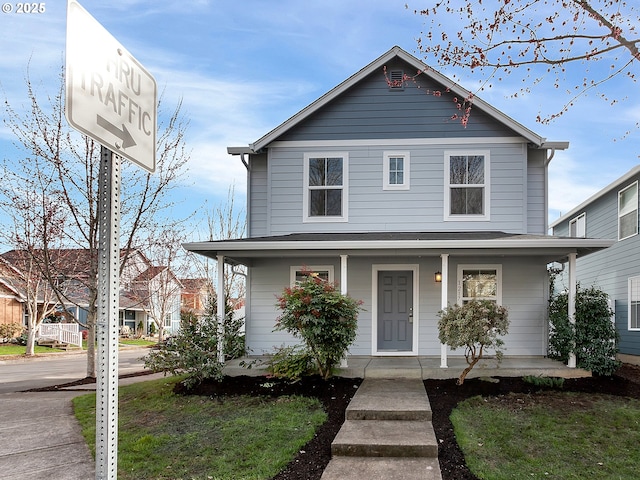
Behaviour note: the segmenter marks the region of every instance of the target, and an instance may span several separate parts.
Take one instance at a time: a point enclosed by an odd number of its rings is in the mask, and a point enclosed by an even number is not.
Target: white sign
[[[128,159],[153,173],[156,165],[157,86],[155,80],[129,52],[76,1],[70,0],[68,4],[67,21],[66,66],[66,116],[71,126],[105,146],[118,155]]]

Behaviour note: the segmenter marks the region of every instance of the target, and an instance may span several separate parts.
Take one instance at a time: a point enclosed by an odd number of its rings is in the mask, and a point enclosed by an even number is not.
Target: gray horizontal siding
[[[382,70],[373,73],[336,99],[277,139],[282,141],[315,140],[373,139],[410,138],[438,138],[496,136],[514,136],[513,132],[477,108],[472,109],[470,120],[466,127],[450,117],[461,114],[456,105],[463,99],[456,99],[455,95],[446,92],[446,86],[435,84],[427,76],[417,75],[415,83],[409,82],[402,91],[389,90]],[[403,62],[397,61],[387,66],[388,70],[403,69],[407,74],[414,75],[414,69]],[[432,95],[434,91],[442,92],[440,96]]]
[[[456,275],[458,263],[467,264],[503,264],[503,304],[508,307],[510,322],[509,334],[505,338],[505,355],[546,355],[546,313],[548,285],[545,265],[533,258],[519,257],[515,259],[458,257],[451,255],[450,260],[450,304],[456,303]],[[363,311],[359,314],[357,338],[350,350],[350,355],[372,355],[372,264],[419,264],[419,276],[419,355],[440,356],[440,348],[437,325],[441,299],[441,286],[433,282],[433,272],[441,268],[440,257],[416,258],[408,257],[378,258],[350,257],[348,261],[348,292],[352,297],[363,301]],[[257,260],[250,270],[250,302],[247,306],[247,345],[252,354],[269,353],[279,346],[297,344],[297,340],[284,332],[273,332],[278,312],[275,306],[276,296],[289,284],[290,266],[307,264],[334,264],[336,281],[340,281],[339,252],[331,258],[298,259]],[[463,350],[450,351],[450,355],[463,355]]]
[[[527,210],[526,163],[526,148],[520,144],[492,144],[478,146],[477,150],[489,151],[491,168],[490,181],[490,221],[472,222],[444,221],[444,150],[473,150],[472,146],[461,147],[453,143],[441,146],[412,146],[408,147],[388,146],[364,147],[303,149],[287,147],[271,148],[268,183],[270,190],[268,219],[270,223],[266,230],[272,235],[295,232],[358,231],[386,230],[433,231],[499,230],[516,233],[526,233],[527,225],[524,215]],[[305,152],[347,151],[349,155],[349,222],[303,223],[303,160]],[[410,190],[398,191],[383,191],[383,154],[385,150],[410,150],[411,160]]]
[[[250,192],[248,210],[248,236],[261,236],[268,235],[269,207],[268,194],[269,190],[268,185],[268,176],[266,154],[259,156],[252,156],[249,177],[249,184],[248,188]]]

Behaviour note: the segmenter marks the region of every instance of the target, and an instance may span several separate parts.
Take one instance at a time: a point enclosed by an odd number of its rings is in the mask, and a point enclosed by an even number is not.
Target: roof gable
[[[421,72],[419,76],[433,82],[452,94],[461,99],[472,97],[471,93],[445,76],[434,70],[402,49],[396,46],[325,94],[249,146],[251,152],[257,152],[286,134],[349,90],[372,74],[382,75],[383,69],[390,63],[400,61],[405,62],[414,73]],[[551,144],[545,144],[545,139],[522,125],[478,97],[473,97],[473,108],[481,111],[517,134],[536,147],[561,148],[567,148],[566,142],[555,142]],[[228,153],[251,153],[235,148],[230,148]]]

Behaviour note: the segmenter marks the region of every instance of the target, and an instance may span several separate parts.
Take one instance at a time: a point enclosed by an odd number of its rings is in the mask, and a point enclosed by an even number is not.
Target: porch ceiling
[[[252,260],[258,258],[325,257],[331,257],[339,255],[381,257],[414,256],[418,257],[437,256],[444,254],[463,256],[535,256],[548,263],[563,260],[571,253],[576,253],[579,257],[611,246],[615,240],[558,237],[538,235],[513,234],[501,232],[364,232],[362,233],[304,233],[279,236],[248,238],[183,244],[185,249],[212,258],[222,255],[231,263],[250,265]]]

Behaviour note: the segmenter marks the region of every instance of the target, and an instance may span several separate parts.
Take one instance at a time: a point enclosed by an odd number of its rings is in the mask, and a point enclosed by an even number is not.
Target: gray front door
[[[378,276],[378,317],[377,321],[378,327],[378,351],[412,351],[413,341],[413,271],[379,271]]]

